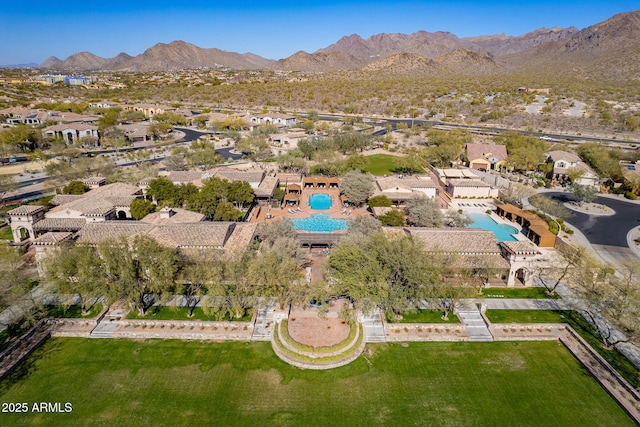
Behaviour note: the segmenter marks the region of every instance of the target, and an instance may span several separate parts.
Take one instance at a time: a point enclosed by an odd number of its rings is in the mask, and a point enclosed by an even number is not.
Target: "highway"
[[[319,119],[327,121],[344,121],[345,118],[352,117],[359,121],[366,121],[377,126],[384,126],[389,123],[393,130],[397,129],[397,123],[404,123],[410,128],[414,126],[430,126],[439,129],[457,128],[469,130],[472,133],[493,136],[509,132],[517,132],[527,136],[531,136],[541,138],[543,137],[558,141],[567,141],[574,144],[578,144],[588,142],[593,142],[605,144],[627,149],[637,149],[640,145],[640,140],[636,139],[632,140],[618,140],[606,138],[567,134],[536,132],[527,131],[491,126],[481,126],[435,120],[429,120],[414,118],[389,118],[358,116],[348,116],[337,114],[319,114]],[[387,134],[386,128],[375,132],[376,136]],[[300,117],[307,117],[304,113]]]
[[[44,184],[52,179],[40,172],[23,178],[17,177],[18,185],[17,190],[12,192],[3,198],[3,202],[28,201],[52,194],[50,190],[46,189]],[[158,163],[171,155],[171,149],[175,146],[186,145],[206,134],[213,134],[210,132],[203,132],[188,128],[175,128],[185,135],[173,144],[166,146],[162,153],[154,155],[153,158],[146,161],[152,163]],[[155,146],[152,145],[140,145],[118,149],[101,149],[88,151],[93,155],[91,157],[102,155],[112,156],[117,152],[122,153],[152,148]],[[232,148],[221,148],[215,150],[226,160],[230,159],[235,160],[241,159],[242,155],[238,153],[232,152]],[[125,167],[134,165],[137,163],[124,159],[116,160],[116,167]],[[20,162],[28,160],[24,157],[19,159]]]

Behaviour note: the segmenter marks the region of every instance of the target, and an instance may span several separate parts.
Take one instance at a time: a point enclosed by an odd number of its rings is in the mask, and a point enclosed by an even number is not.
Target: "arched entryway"
[[[526,268],[523,267],[517,270],[516,270],[515,274],[516,284],[519,285],[526,286],[530,286],[531,284],[531,271]]]
[[[27,240],[31,237],[31,233],[30,232],[27,228],[21,227],[17,230],[16,236],[15,234],[14,237],[17,237],[19,242],[21,242]]]

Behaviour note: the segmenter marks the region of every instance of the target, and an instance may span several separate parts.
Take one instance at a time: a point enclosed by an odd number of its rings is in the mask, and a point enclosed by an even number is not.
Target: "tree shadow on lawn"
[[[59,350],[61,343],[50,338],[45,341],[41,347],[37,349],[15,368],[11,374],[0,382],[0,396],[8,390],[14,385],[28,378],[37,371],[39,362],[48,359],[49,356],[55,353]]]

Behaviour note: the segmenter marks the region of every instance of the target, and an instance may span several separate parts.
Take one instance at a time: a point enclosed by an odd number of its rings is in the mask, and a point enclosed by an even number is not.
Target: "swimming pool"
[[[493,232],[499,242],[508,241],[515,241],[517,240],[514,235],[518,233],[517,229],[511,226],[504,224],[499,224],[486,214],[478,213],[471,213],[466,215],[474,222],[467,227],[470,228],[478,228],[491,231]]]
[[[336,219],[324,214],[316,214],[307,218],[299,219],[293,219],[294,229],[312,232],[333,232],[339,230],[346,230],[347,226],[347,221],[343,219]]]
[[[309,204],[311,209],[318,210],[325,210],[330,208],[332,204],[332,199],[329,194],[321,193],[316,194],[312,194],[309,199]]]

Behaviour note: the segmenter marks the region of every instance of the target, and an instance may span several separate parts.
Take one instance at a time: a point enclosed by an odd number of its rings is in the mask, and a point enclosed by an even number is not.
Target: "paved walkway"
[[[486,324],[485,321],[480,312],[477,304],[473,303],[471,304],[467,304],[456,312],[460,320],[465,326],[470,342],[493,342],[493,337]]]
[[[365,336],[365,340],[367,343],[378,342],[385,342],[386,338],[382,316],[381,310],[376,310],[375,312],[369,315],[361,315],[359,319],[363,326]]]
[[[258,341],[271,341],[271,339],[276,321],[275,316],[275,311],[276,303],[274,298],[260,304],[258,309],[254,326],[254,330],[251,339]]]
[[[125,310],[119,309],[110,309],[105,315],[95,328],[91,331],[90,338],[114,338],[116,329],[120,326],[120,321],[126,314]]]
[[[33,308],[36,303],[40,303],[47,297],[50,286],[47,284],[43,284],[28,292],[20,301],[4,310],[0,314],[0,332],[4,331],[7,327],[9,325],[21,318],[29,309]]]
[[[533,310],[565,310],[570,309],[568,303],[562,300],[550,299],[526,299],[504,298],[484,298],[482,299],[471,300],[475,303],[482,304],[488,309]]]

